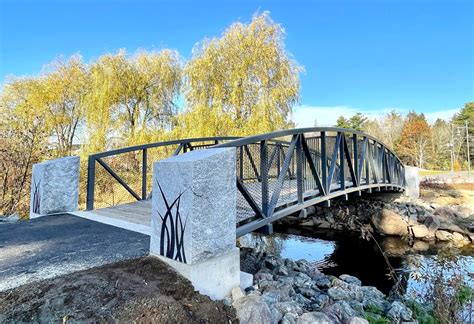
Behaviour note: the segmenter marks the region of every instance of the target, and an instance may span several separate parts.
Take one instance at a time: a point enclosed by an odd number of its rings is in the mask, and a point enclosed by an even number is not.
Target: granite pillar
[[[30,198],[30,218],[38,217],[51,214],[76,211],[78,207],[79,181],[80,160],[78,156],[71,156],[47,161],[33,165]]]
[[[154,164],[152,203],[152,234],[150,244],[150,253],[159,257],[192,282],[196,290],[215,299],[224,299],[234,286],[239,286],[240,278],[239,252],[236,246],[236,163],[235,148],[211,148],[203,150],[198,150],[159,161]]]

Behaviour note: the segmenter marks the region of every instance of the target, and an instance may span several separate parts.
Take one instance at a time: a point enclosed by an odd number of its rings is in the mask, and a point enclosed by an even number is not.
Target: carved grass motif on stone
[[[187,218],[183,221],[180,211],[180,200],[183,194],[182,192],[170,204],[163,191],[158,181],[156,183],[159,189],[166,208],[166,212],[164,216],[159,212],[157,212],[162,222],[160,237],[160,255],[185,263],[187,264],[184,246],[184,235],[186,227]]]
[[[41,181],[36,182],[35,178],[33,176],[33,191],[32,208],[32,212],[36,214],[39,214],[40,212],[40,185]]]

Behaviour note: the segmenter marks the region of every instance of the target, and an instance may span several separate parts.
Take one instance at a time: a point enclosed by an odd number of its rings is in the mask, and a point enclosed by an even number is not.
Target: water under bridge
[[[174,155],[183,154],[190,151],[215,147],[236,147],[237,220],[236,227],[238,237],[253,231],[268,231],[272,222],[288,215],[303,211],[310,206],[318,204],[330,205],[331,199],[348,199],[366,192],[403,191],[405,186],[405,168],[399,158],[385,145],[375,138],[361,132],[339,128],[300,128],[280,131],[248,137],[215,137],[186,139],[132,146],[90,155],[88,161],[86,211],[73,213],[79,216],[148,234],[151,232],[151,192],[152,166],[155,161]]]

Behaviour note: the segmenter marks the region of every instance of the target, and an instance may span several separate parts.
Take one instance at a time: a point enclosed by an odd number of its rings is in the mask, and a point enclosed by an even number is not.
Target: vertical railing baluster
[[[93,210],[94,208],[94,201],[95,179],[95,157],[93,156],[89,156],[88,161],[88,166],[87,187],[87,195],[86,210]]]
[[[299,204],[303,203],[303,190],[304,192],[303,185],[303,162],[304,160],[302,146],[302,142],[304,139],[303,134],[299,134],[298,136],[296,148],[296,165],[297,187],[297,196],[298,202]]]
[[[142,200],[145,200],[147,197],[147,150],[146,148],[142,150]]]
[[[277,143],[276,145],[277,145],[277,177],[281,176],[280,175],[281,169],[281,156],[282,148],[281,143]]]
[[[323,186],[327,194],[328,193],[329,193],[328,181],[327,166],[327,162],[326,141],[326,132],[322,131],[321,134],[321,162],[322,180]]]
[[[345,134],[341,132],[337,134],[341,137],[339,151],[340,177],[340,188],[341,190],[345,190],[345,175],[344,150]]]
[[[366,180],[366,184],[369,185],[370,183],[370,166],[369,159],[373,158],[372,157],[371,155],[370,144],[370,140],[368,139],[366,143],[366,151],[365,156],[366,154],[365,162]],[[365,136],[364,140],[366,138]]]
[[[266,217],[269,215],[268,206],[268,165],[267,160],[268,158],[267,145],[266,141],[260,141],[260,168],[261,182],[262,204],[262,211]]]
[[[240,179],[242,182],[244,178],[244,157],[243,159],[244,153],[243,147],[242,145],[239,149],[240,153],[239,160],[240,167],[239,171]]]
[[[359,186],[359,184],[360,182],[358,168],[359,170],[358,161],[358,141],[357,134],[353,134],[353,139],[352,137],[353,143],[353,160],[354,172],[356,176],[356,180],[358,182],[352,185],[355,187]]]

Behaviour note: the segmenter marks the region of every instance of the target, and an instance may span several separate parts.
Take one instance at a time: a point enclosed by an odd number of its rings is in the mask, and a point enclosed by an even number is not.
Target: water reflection
[[[329,275],[338,276],[342,274],[348,274],[358,277],[364,285],[374,286],[386,294],[390,293],[394,285],[394,281],[388,277],[389,270],[386,262],[378,247],[374,242],[361,239],[358,234],[344,232],[297,228],[291,228],[274,226],[276,233],[271,236],[254,236],[252,240],[261,241],[258,246],[273,254],[294,260],[304,259],[317,263],[322,272]],[[410,272],[414,270],[413,253],[425,263],[424,259],[429,260],[436,252],[436,248],[427,244],[418,244],[418,246],[410,246],[405,242],[397,238],[389,237],[377,238],[383,250],[387,252],[390,263],[396,270],[398,276],[401,280],[401,288],[405,290],[412,290],[420,284],[410,278]],[[474,271],[474,264],[472,256],[465,256],[465,260],[470,264],[470,270]]]

